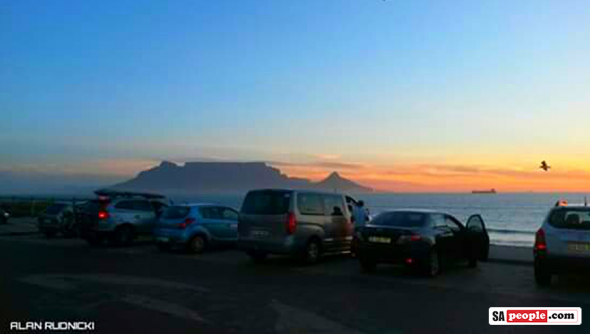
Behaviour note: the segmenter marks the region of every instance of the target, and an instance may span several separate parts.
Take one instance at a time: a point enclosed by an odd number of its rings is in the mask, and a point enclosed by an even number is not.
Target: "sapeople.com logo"
[[[489,324],[492,325],[582,325],[582,308],[567,308],[489,308]]]

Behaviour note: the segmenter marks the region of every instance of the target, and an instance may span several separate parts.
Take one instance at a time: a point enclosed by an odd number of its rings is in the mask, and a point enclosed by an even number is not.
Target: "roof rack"
[[[158,194],[148,193],[136,192],[126,191],[122,191],[106,189],[102,189],[94,192],[97,196],[102,197],[116,198],[117,197],[128,197],[126,198],[135,197],[142,197],[148,199],[164,199],[165,196]]]

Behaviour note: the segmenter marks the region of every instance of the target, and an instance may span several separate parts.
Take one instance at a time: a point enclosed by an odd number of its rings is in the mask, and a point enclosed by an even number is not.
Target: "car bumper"
[[[270,254],[284,255],[295,256],[300,254],[305,250],[305,246],[300,246],[295,242],[293,238],[288,238],[282,242],[272,241],[268,241],[248,239],[239,239],[237,243],[238,249],[247,252],[262,252]]]
[[[169,246],[173,247],[177,247],[185,246],[187,243],[190,236],[182,231],[169,229],[156,229],[153,234],[154,240],[158,243],[171,245]]]
[[[576,257],[556,256],[538,255],[535,260],[537,265],[541,265],[552,274],[585,273],[586,274],[590,274],[590,257]]]
[[[409,246],[385,245],[377,244],[365,241],[361,241],[358,246],[358,254],[359,258],[367,258],[375,262],[380,263],[399,264],[412,265],[423,262],[429,258],[430,250],[430,246],[426,244],[422,245]]]

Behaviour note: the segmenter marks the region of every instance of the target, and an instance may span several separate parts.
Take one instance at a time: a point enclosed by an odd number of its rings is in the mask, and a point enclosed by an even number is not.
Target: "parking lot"
[[[582,307],[584,311],[590,310],[590,288],[583,277],[563,277],[550,288],[540,289],[535,286],[532,267],[524,264],[480,263],[477,269],[458,266],[446,269],[441,277],[433,279],[423,278],[401,268],[383,266],[372,275],[360,273],[357,261],[348,257],[329,257],[316,266],[303,266],[286,258],[274,257],[261,265],[255,265],[243,254],[235,250],[217,250],[198,256],[179,253],[161,253],[148,239],[126,248],[90,247],[83,241],[75,239],[47,239],[39,235],[0,236],[0,254],[2,269],[0,295],[2,304],[1,324],[2,332],[8,331],[10,321],[95,321],[97,332],[158,332],[165,331],[227,333],[329,333],[410,333],[416,330],[483,332],[511,332],[515,327],[493,327],[488,325],[488,307]],[[518,331],[541,332],[588,332],[586,324],[572,327],[521,327]]]

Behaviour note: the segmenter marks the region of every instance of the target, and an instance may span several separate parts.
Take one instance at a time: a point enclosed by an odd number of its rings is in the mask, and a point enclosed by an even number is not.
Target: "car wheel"
[[[366,273],[371,273],[375,271],[377,266],[377,264],[375,260],[366,257],[360,256],[359,261],[362,271]]]
[[[424,274],[428,277],[435,277],[439,275],[441,271],[441,263],[440,258],[438,252],[434,249],[432,250],[431,250],[427,259],[424,268]]]
[[[482,255],[480,261],[484,262],[488,261],[489,255],[489,244],[484,250]]]
[[[468,267],[471,268],[476,268],[478,263],[478,260],[476,256],[472,256],[468,261]]]
[[[86,238],[86,240],[90,246],[96,247],[101,245],[103,241],[103,238],[99,236],[94,235]]]
[[[157,245],[158,249],[162,252],[167,252],[171,250],[170,244],[162,242],[158,242]]]
[[[267,253],[256,251],[251,251],[247,253],[248,255],[254,263],[259,264],[263,262],[267,257]]]
[[[187,247],[189,252],[193,254],[201,254],[205,251],[207,244],[205,237],[201,235],[196,235],[189,240]]]
[[[303,260],[304,264],[311,265],[316,264],[319,260],[321,256],[321,247],[318,241],[316,240],[310,240],[307,245],[305,251],[303,255]]]
[[[75,238],[79,236],[80,234],[80,228],[78,224],[76,224],[72,226],[63,230],[62,233],[65,236],[63,237],[71,238]]]
[[[551,284],[552,276],[548,269],[547,269],[545,265],[543,265],[541,261],[537,260],[535,260],[534,269],[535,281],[537,285],[543,287],[550,286]]]
[[[115,233],[113,237],[113,241],[116,246],[128,246],[132,244],[134,236],[133,231],[133,229],[129,226],[120,226],[115,232]]]

